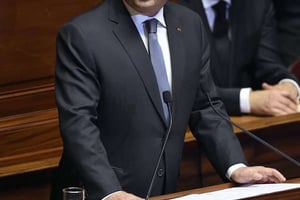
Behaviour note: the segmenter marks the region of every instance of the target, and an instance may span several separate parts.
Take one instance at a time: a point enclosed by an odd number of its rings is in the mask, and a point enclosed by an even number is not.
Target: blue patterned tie
[[[167,76],[166,69],[163,56],[162,51],[157,39],[157,25],[158,21],[155,19],[144,21],[146,29],[148,33],[148,47],[151,60],[156,77],[156,78],[158,85],[161,99],[165,117],[168,121],[168,108],[166,104],[163,99],[163,92],[166,91],[171,91]]]

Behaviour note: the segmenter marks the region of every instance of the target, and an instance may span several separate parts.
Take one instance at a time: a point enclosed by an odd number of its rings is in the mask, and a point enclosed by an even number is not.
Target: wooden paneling
[[[0,118],[0,177],[3,177],[12,175],[52,168],[57,166],[62,150],[62,142],[59,134],[57,113],[56,108],[52,110],[49,110],[13,116],[12,117]]]
[[[53,0],[49,1],[43,0],[10,0],[0,2],[0,58],[1,62],[0,73],[0,117],[6,116],[55,107],[53,88],[53,82],[55,59],[55,45],[56,35],[60,27],[67,21],[74,16],[86,10],[102,1],[100,0]]]
[[[26,82],[21,85],[10,85],[1,87],[0,92],[0,118],[10,116],[31,112],[54,108],[56,107],[54,95],[54,88],[53,79],[44,79],[46,80],[34,81],[30,81]]]
[[[42,0],[28,0],[24,1],[18,0],[11,0],[7,1],[1,1],[0,6],[0,45],[0,57],[2,64],[0,71],[0,86],[3,85],[12,84],[34,80],[47,78],[53,76],[53,69],[55,58],[55,40],[56,34],[59,29],[65,22],[78,13],[83,11],[96,4],[100,0],[87,0],[83,1],[77,0],[54,0],[50,1]]]
[[[251,116],[235,117],[231,118],[237,123],[244,127],[274,146],[300,162],[300,136],[299,132],[300,128],[300,113],[291,115],[275,117],[257,117]],[[178,182],[179,190],[184,190],[201,186],[208,186],[222,183],[222,181],[208,161],[205,155],[200,156],[199,152],[199,148],[195,140],[192,136],[190,132],[188,132],[186,138],[185,149],[183,157],[183,161],[181,165],[181,175]],[[275,168],[280,171],[288,178],[300,177],[299,167],[284,158],[280,155],[251,138],[247,135],[234,127],[234,130],[238,137],[242,145],[246,158],[251,165],[262,165]],[[200,157],[202,160],[201,165],[196,165],[200,162]]]

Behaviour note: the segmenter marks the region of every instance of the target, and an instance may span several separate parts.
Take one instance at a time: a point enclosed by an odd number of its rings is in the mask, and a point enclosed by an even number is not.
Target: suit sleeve
[[[287,67],[284,66],[280,57],[278,45],[278,39],[276,29],[276,24],[274,14],[275,13],[273,5],[271,1],[267,1],[265,8],[265,13],[260,34],[260,40],[258,45],[257,52],[255,59],[255,63],[254,78],[256,80],[256,88],[260,88],[262,82],[267,82],[270,84],[277,84],[281,80],[287,78],[297,81],[295,77],[288,71]]]
[[[219,97],[210,72],[209,49],[207,41],[202,33],[203,36],[202,41],[203,46],[202,51],[202,59],[199,86],[190,120],[190,129],[203,149],[216,170],[225,181],[226,179],[225,174],[230,166],[239,163],[247,164],[247,163],[244,157],[243,151],[237,138],[233,132],[231,124],[230,124],[216,113],[210,105],[206,94],[210,97],[215,109],[227,118],[229,118],[223,103]]]
[[[241,115],[240,102],[240,93],[241,89],[239,88],[223,88],[217,87],[217,91],[220,97],[224,103],[226,110],[230,115]]]
[[[101,97],[101,85],[97,75],[97,71],[90,52],[85,41],[82,31],[74,26],[69,24],[62,29],[58,35],[57,40],[57,55],[55,83],[55,88],[57,104],[59,112],[60,127],[64,148],[64,153],[68,158],[79,175],[88,193],[90,199],[99,199],[108,194],[121,189],[119,182],[113,170],[110,165],[105,148],[101,140],[101,133],[96,123],[98,116],[97,108]]]

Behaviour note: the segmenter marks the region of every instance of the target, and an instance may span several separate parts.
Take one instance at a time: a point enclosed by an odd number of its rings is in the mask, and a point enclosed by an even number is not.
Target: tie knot
[[[145,23],[145,27],[148,33],[156,33],[157,31],[157,25],[158,21],[155,19],[149,19],[151,20],[147,20],[143,23]]]
[[[216,16],[223,17],[225,18],[226,14],[226,7],[227,3],[225,1],[221,0],[211,8],[215,9],[214,10],[216,14]]]

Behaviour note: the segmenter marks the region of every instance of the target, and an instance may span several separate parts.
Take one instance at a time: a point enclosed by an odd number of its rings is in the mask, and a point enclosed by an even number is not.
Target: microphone
[[[163,94],[163,99],[166,104],[167,104],[169,111],[168,109],[169,113],[170,114],[171,114],[170,109],[172,103],[172,99],[171,92],[169,91],[164,91]]]
[[[268,143],[262,139],[255,135],[251,132],[240,126],[226,117],[221,113],[216,110],[214,106],[208,93],[205,93],[208,99],[210,105],[214,111],[216,113],[222,118],[226,120],[228,122],[242,131],[252,138],[257,141],[274,151],[282,156],[294,164],[299,167],[300,165],[300,163],[299,162],[288,155],[281,151],[277,148]]]
[[[172,100],[171,92],[169,91],[164,91],[163,94],[163,99],[166,104],[167,104],[169,116],[169,122],[167,131],[165,136],[163,145],[159,155],[158,162],[157,160],[156,166],[154,172],[152,176],[151,182],[149,187],[148,190],[145,200],[148,200],[151,194],[152,189],[157,172],[163,155],[165,150],[166,145],[169,137],[172,126],[173,121],[172,116],[171,108]]]

